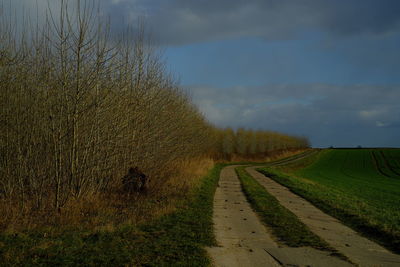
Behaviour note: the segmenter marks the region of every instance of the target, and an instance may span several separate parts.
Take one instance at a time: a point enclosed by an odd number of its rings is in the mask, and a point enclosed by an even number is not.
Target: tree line
[[[263,157],[274,151],[308,147],[307,139],[273,132],[244,130],[219,129],[208,122],[181,89],[178,84],[167,70],[159,52],[148,40],[142,23],[138,23],[138,30],[133,33],[126,32],[117,38],[111,37],[109,24],[102,21],[93,2],[76,0],[76,8],[71,8],[68,1],[61,1],[60,10],[48,12],[44,24],[39,26],[26,21],[17,27],[3,9],[0,24],[0,200],[11,205],[17,205],[22,212],[34,210],[59,210],[70,202],[94,195],[103,195],[108,192],[118,192],[121,187],[121,179],[130,167],[137,166],[151,179],[150,190],[156,192],[175,174],[179,162],[209,157],[229,160],[235,155],[252,158]]]
[[[240,128],[235,131],[231,128],[224,129],[216,129],[216,136],[214,148],[216,149],[215,154],[216,157],[221,159],[230,160],[234,158],[251,159],[264,159],[270,154],[275,152],[308,148],[310,145],[308,139],[304,137],[293,136],[272,131],[256,130]]]

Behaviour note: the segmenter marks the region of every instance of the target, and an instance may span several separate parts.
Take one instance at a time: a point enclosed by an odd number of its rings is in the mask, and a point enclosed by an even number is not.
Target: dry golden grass
[[[262,163],[276,160],[292,156],[296,154],[298,154],[307,150],[307,148],[303,148],[305,149],[295,149],[283,150],[275,151],[267,156],[257,157],[258,156],[250,157],[244,157],[236,154],[232,156],[231,161],[232,162],[246,162],[250,161],[254,162],[258,162]]]
[[[27,203],[22,213],[21,208],[17,203],[4,200],[0,200],[0,231],[9,232],[16,232],[24,230],[50,227],[54,229],[69,227],[87,229],[93,229],[103,231],[111,231],[119,225],[124,224],[139,225],[137,224],[149,222],[161,216],[172,212],[186,199],[193,188],[196,187],[209,170],[214,166],[215,162],[210,158],[195,158],[189,160],[181,161],[171,165],[169,169],[165,171],[166,175],[165,180],[161,186],[156,186],[146,195],[127,195],[122,192],[118,186],[114,186],[111,192],[93,195],[89,195],[79,199],[70,199],[66,205],[58,212],[53,210],[50,202],[48,208],[37,211],[32,207],[34,203]],[[237,156],[232,157],[233,162],[247,161],[262,162],[271,161],[291,156],[305,150],[294,150],[278,151],[272,154],[267,157],[250,159]]]
[[[174,167],[177,171],[166,184],[163,188],[162,192],[167,195],[173,193],[171,194],[182,192],[186,192],[195,185],[196,185],[200,182],[200,178],[206,174],[208,170],[212,168],[214,164],[213,160],[209,158],[198,158],[200,159],[188,160],[177,163]]]
[[[214,165],[214,160],[207,158],[198,158],[190,160],[182,161],[171,166],[170,176],[161,188],[156,191],[152,190],[148,195],[126,195],[117,189],[112,193],[92,195],[87,196],[78,200],[71,199],[58,213],[51,208],[36,212],[28,204],[25,208],[29,212],[20,212],[20,207],[14,203],[2,200],[0,202],[0,226],[2,231],[9,232],[16,232],[29,229],[48,227],[62,227],[87,228],[105,231],[112,231],[117,225],[126,224],[131,224],[136,225],[140,223],[145,223],[175,210],[177,206],[182,200],[186,199],[192,188],[198,185],[201,179]]]

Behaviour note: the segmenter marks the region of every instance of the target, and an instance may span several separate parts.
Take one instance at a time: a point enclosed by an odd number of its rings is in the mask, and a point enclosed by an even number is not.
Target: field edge
[[[286,187],[292,192],[305,199],[324,212],[339,220],[365,237],[371,239],[395,253],[400,254],[400,237],[394,236],[389,233],[382,230],[375,226],[370,224],[364,219],[348,212],[345,210],[332,205],[322,197],[318,197],[314,193],[309,191],[310,185],[304,183],[288,174],[275,170],[270,167],[265,167],[263,168],[257,168],[257,171]]]

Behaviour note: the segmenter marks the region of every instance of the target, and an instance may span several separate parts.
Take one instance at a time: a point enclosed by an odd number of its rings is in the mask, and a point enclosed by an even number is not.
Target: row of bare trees
[[[303,137],[292,136],[276,132],[259,130],[257,131],[240,128],[235,131],[230,128],[216,131],[216,143],[215,147],[217,150],[215,153],[217,157],[229,160],[235,156],[240,158],[257,159],[262,159],[277,151],[282,151],[307,148],[310,146],[307,138]]]
[[[107,25],[98,20],[95,8],[87,1],[77,1],[76,9],[72,10],[67,1],[62,1],[59,13],[49,12],[44,27],[32,27],[28,22],[22,32],[4,19],[1,24],[0,69],[0,119],[1,130],[0,137],[0,192],[2,197],[20,201],[22,208],[27,201],[34,201],[36,209],[51,205],[57,209],[64,205],[71,198],[77,199],[85,195],[98,193],[118,185],[119,179],[130,166],[140,166],[153,180],[153,185],[158,187],[162,183],[161,170],[168,172],[168,166],[180,159],[202,155],[208,148],[210,127],[166,72],[158,54],[146,42],[143,28],[133,36],[125,35],[117,41],[110,39]]]
[[[275,133],[223,130],[214,129],[203,117],[166,71],[158,52],[147,42],[143,27],[132,35],[126,34],[117,40],[110,37],[109,26],[100,20],[93,2],[76,0],[75,9],[70,8],[67,1],[61,1],[61,10],[48,12],[43,26],[33,26],[28,22],[18,29],[4,15],[0,26],[0,199],[19,204],[21,210],[61,209],[68,201],[91,195],[118,190],[120,179],[130,166],[137,166],[151,178],[150,188],[154,190],[161,187],[176,170],[176,162],[213,155],[217,157],[228,157],[234,153],[244,156],[264,155],[272,150],[308,146],[305,140]]]

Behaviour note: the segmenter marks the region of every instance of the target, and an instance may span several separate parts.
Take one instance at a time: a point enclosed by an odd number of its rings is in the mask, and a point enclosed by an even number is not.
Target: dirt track
[[[280,203],[292,212],[305,224],[309,227],[311,231],[318,235],[333,247],[346,256],[353,262],[361,266],[400,266],[400,255],[393,254],[381,246],[360,235],[334,218],[324,213],[307,201],[290,191],[285,187],[266,177],[254,169],[257,167],[250,167],[245,169],[262,185],[263,185],[270,194],[277,198]]]
[[[213,260],[215,266],[351,266],[351,264],[331,255],[327,252],[306,247],[296,248],[283,247],[275,242],[271,236],[269,229],[264,226],[251,208],[242,191],[239,180],[234,170],[235,166],[229,166],[222,170],[219,184],[214,199],[214,230],[219,247],[208,248],[208,252]],[[306,201],[270,179],[255,171],[255,167],[250,167],[246,170],[257,180],[273,195],[279,200],[281,204],[290,210],[316,234],[320,236],[332,246],[345,255],[354,263],[360,266],[400,266],[400,256],[392,253],[373,242],[361,236],[335,219],[327,215]]]
[[[261,222],[250,206],[241,190],[240,183],[234,170],[235,166],[230,166],[222,169],[219,185],[216,192],[214,200],[214,230],[219,247],[207,248],[215,266],[282,266],[350,266],[350,264],[336,257],[330,256],[328,252],[319,251],[312,248],[292,248],[279,246],[271,237],[269,231]]]

